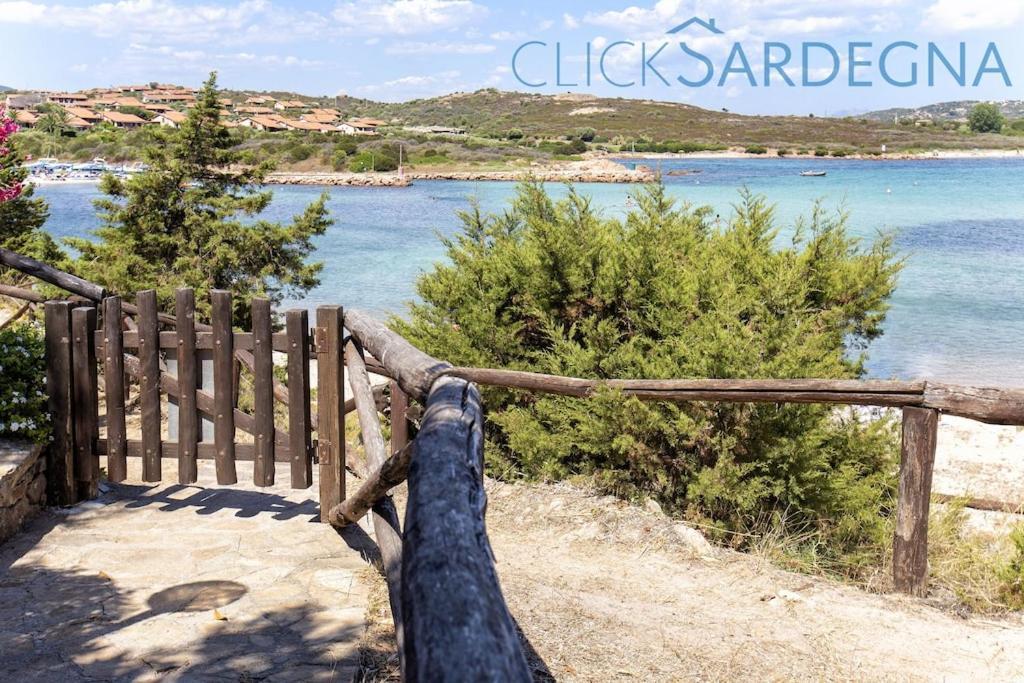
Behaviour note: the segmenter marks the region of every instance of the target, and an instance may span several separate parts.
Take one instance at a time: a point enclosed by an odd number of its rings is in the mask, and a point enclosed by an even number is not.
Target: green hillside
[[[582,94],[542,95],[485,89],[469,93],[459,93],[398,103],[386,103],[349,97],[313,98],[277,92],[278,97],[288,96],[339,109],[347,116],[370,116],[403,126],[451,126],[465,129],[470,134],[488,137],[504,137],[511,131],[521,131],[526,138],[554,138],[577,135],[581,129],[593,129],[599,142],[620,142],[643,139],[659,142],[674,140],[706,145],[780,147],[790,149],[828,149],[877,150],[884,144],[889,151],[943,148],[1011,148],[1019,146],[1019,138],[996,135],[967,135],[952,127],[896,125],[890,120],[873,120],[869,117],[821,118],[810,116],[755,116],[704,109],[687,104],[622,98],[605,98]]]

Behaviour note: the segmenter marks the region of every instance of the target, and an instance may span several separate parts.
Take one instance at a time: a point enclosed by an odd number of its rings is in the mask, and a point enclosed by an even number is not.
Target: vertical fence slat
[[[197,457],[199,434],[198,429],[199,421],[195,392],[198,386],[197,369],[194,291],[189,288],[177,289],[175,295],[175,306],[177,345],[177,379],[179,388],[178,405],[178,482],[183,485],[197,482]]]
[[[937,442],[938,410],[906,406],[903,410],[901,460],[897,508],[897,517],[893,553],[893,574],[895,588],[901,592],[922,595],[926,592],[928,519],[934,460]]]
[[[343,309],[339,306],[322,306],[317,308],[317,355],[318,377],[318,448],[321,521],[327,523],[330,510],[345,498],[345,473],[344,402],[344,364],[342,360],[342,349]]]
[[[286,315],[286,328],[288,343],[288,376],[289,420],[291,484],[292,488],[306,488],[312,485],[312,463],[310,421],[309,334],[307,310],[289,310]]]
[[[73,398],[75,406],[74,431],[74,466],[78,501],[94,498],[98,492],[99,465],[94,443],[98,436],[98,399],[96,353],[95,348],[96,310],[92,307],[80,307],[72,310],[72,324]]]
[[[211,318],[214,346],[213,352],[214,364],[214,404],[215,410],[214,421],[215,465],[218,484],[237,484],[234,443],[235,435],[234,412],[235,399],[234,378],[234,342],[232,322],[233,316],[232,294],[228,291],[214,289],[211,293],[212,314]]]
[[[275,477],[274,449],[275,445],[273,379],[273,361],[271,307],[268,299],[253,299],[251,305],[254,354],[254,392],[255,444],[254,483],[258,486],[274,485]]]
[[[76,502],[76,494],[73,464],[73,424],[74,418],[72,384],[71,303],[64,301],[45,302],[45,335],[46,379],[53,438],[47,453],[46,473],[48,505],[70,505]]]
[[[237,408],[239,404],[241,377],[242,365],[240,360],[232,356],[232,407]]]
[[[161,468],[161,417],[159,383],[160,374],[159,359],[159,333],[156,296],[155,290],[144,290],[137,293],[139,358],[141,367],[140,389],[141,429],[143,456],[142,461],[143,481],[160,481],[162,473]]]
[[[409,442],[409,434],[408,413],[409,401],[408,396],[399,386],[397,382],[391,380],[390,384],[391,400],[391,455],[398,454]]]
[[[107,476],[110,481],[121,482],[127,478],[127,453],[125,407],[125,401],[127,397],[124,364],[122,328],[122,309],[120,297],[112,296],[104,299],[102,305],[104,383],[105,389],[107,447]]]

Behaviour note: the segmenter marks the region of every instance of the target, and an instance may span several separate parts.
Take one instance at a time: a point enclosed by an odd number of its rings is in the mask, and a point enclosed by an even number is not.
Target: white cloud
[[[46,7],[37,3],[24,1],[15,1],[13,2],[4,2],[0,3],[0,21],[12,23],[30,23],[38,21],[46,14]]]
[[[481,18],[487,13],[487,9],[471,0],[357,0],[342,3],[332,12],[332,16],[341,26],[364,33],[373,33],[399,35],[417,34],[457,27]]]
[[[584,17],[584,21],[596,25],[618,29],[625,32],[636,31],[650,32],[656,30],[664,31],[672,27],[666,24],[673,20],[681,10],[682,0],[658,0],[651,8],[632,6],[620,11],[611,11],[600,13],[589,13]]]
[[[82,63],[71,65],[70,70],[73,72],[78,73],[82,73],[88,71],[88,64]]]
[[[474,55],[491,53],[496,49],[495,45],[480,43],[464,43],[440,41],[441,42],[407,42],[397,43],[385,49],[386,54],[402,55],[451,54],[468,55]]]
[[[306,59],[291,55],[265,54],[260,55],[249,52],[240,52],[211,54],[201,50],[184,50],[169,45],[151,46],[147,44],[130,43],[123,53],[124,61],[132,65],[147,68],[160,68],[170,65],[184,65],[202,71],[227,67],[260,65],[270,67],[288,67],[311,68],[325,65],[323,61]]]
[[[28,24],[85,31],[100,37],[130,36],[134,38],[156,38],[177,42],[238,44],[324,38],[339,34],[357,33],[363,35],[410,35],[454,28],[483,17],[488,10],[472,0],[352,0],[338,4],[330,14],[302,10],[280,2],[277,6],[269,0],[229,0],[224,4],[217,4],[212,0],[199,0],[198,4],[183,0],[92,0],[86,4],[62,4],[45,0],[0,0],[0,23]]]
[[[1024,0],[1001,0],[997,2],[985,2],[958,0],[938,0],[924,10],[922,24],[925,28],[943,32],[983,29],[998,29],[1007,28],[1021,22],[1024,17]]]
[[[575,29],[579,27],[579,23],[577,19],[572,15],[568,13],[563,13],[563,23],[566,29]]]
[[[357,88],[357,95],[367,97],[390,100],[406,100],[416,97],[449,92],[466,89],[466,85],[461,82],[462,73],[457,70],[449,70],[433,74],[423,75],[409,75]]]
[[[121,0],[80,5],[16,0],[12,2],[0,2],[0,23],[22,23],[83,31],[102,37],[112,37],[120,35],[153,36],[178,42],[209,42],[274,41],[318,34],[326,28],[328,21],[315,13],[277,10],[268,0],[240,0],[232,4],[185,4],[178,0]]]
[[[552,20],[542,20],[538,26],[539,30],[544,31],[548,30],[554,26],[555,22]]]
[[[850,27],[857,22],[853,17],[835,16],[804,16],[797,18],[784,18],[759,24],[758,29],[769,35],[819,34]]]
[[[683,0],[658,0],[649,6],[634,5],[621,10],[587,13],[583,19],[586,23],[609,28],[638,39],[658,35],[694,16],[705,19],[715,18],[717,27],[731,34],[758,35],[773,39],[794,35],[821,35],[841,30],[848,31],[857,30],[876,31],[897,29],[901,23],[899,16],[893,9],[908,5],[911,0],[739,0],[725,4],[719,4],[712,9],[703,9]],[[686,35],[697,37],[713,37],[698,27],[693,27]],[[964,0],[937,0],[941,2],[961,2]],[[1023,4],[1024,0],[1011,0]]]
[[[490,39],[498,41],[505,41],[524,39],[527,35],[521,31],[504,31],[498,31],[490,34]]]

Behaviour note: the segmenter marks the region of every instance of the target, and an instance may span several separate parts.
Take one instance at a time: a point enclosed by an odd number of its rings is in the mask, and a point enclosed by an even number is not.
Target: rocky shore
[[[418,180],[493,181],[516,182],[530,177],[545,182],[599,183],[646,183],[656,179],[656,173],[648,168],[629,169],[615,162],[605,159],[590,159],[582,161],[534,166],[520,170],[408,170],[401,177],[396,173],[324,173],[320,172],[292,173],[283,172],[270,174],[267,179],[268,183],[279,184],[384,187],[405,187]]]
[[[394,173],[357,173],[341,172],[337,173],[323,172],[281,172],[269,174],[264,181],[268,184],[303,185],[360,186],[369,187],[405,187],[411,185],[411,178],[407,175],[402,177]]]

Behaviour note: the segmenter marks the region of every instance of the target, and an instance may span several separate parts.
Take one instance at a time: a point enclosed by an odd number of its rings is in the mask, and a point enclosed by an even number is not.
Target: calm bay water
[[[693,175],[665,177],[671,195],[697,205],[709,205],[725,217],[739,199],[738,188],[745,186],[775,204],[783,241],[790,236],[794,219],[808,214],[816,198],[829,208],[849,211],[852,233],[870,240],[882,229],[896,233],[898,249],[907,259],[882,338],[869,348],[869,367],[872,377],[927,378],[1024,388],[1024,159],[886,161],[762,159],[685,159],[660,162],[662,170],[681,169],[701,171]],[[450,235],[460,227],[456,212],[475,198],[486,211],[501,211],[515,190],[510,182],[419,182],[409,188],[329,188],[331,211],[337,222],[318,242],[318,258],[325,262],[322,285],[302,304],[311,308],[329,302],[400,314],[414,294],[415,277],[444,256],[437,235]],[[98,224],[91,201],[98,195],[93,185],[53,185],[38,189],[52,206],[48,229],[57,236],[84,235]],[[578,190],[590,196],[606,216],[623,216],[635,186],[584,184]],[[323,190],[315,187],[278,186],[267,218],[283,219],[296,214]],[[799,177],[804,169],[827,170],[827,177]],[[561,186],[550,186],[557,195],[565,192]]]

